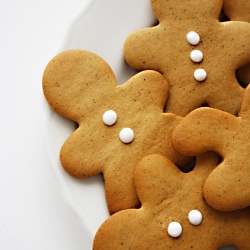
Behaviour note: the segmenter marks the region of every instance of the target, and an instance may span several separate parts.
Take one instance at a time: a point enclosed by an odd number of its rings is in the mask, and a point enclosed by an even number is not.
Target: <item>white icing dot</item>
[[[180,236],[182,233],[182,227],[180,223],[176,222],[171,222],[168,226],[168,233],[170,236],[175,238]]]
[[[193,62],[198,62],[202,61],[203,57],[203,53],[199,50],[194,50],[190,53],[190,57]]]
[[[112,110],[109,110],[104,113],[102,118],[104,123],[105,124],[109,126],[113,125],[116,121],[117,120],[117,116],[116,112]]]
[[[206,79],[207,75],[206,71],[203,69],[196,69],[194,72],[194,78],[198,81],[204,81]]]
[[[129,143],[133,141],[134,137],[134,133],[132,129],[130,128],[124,128],[120,131],[119,136],[120,140],[124,143]]]
[[[191,210],[188,215],[189,222],[193,225],[200,225],[202,221],[202,215],[200,211],[196,210]]]
[[[187,33],[186,38],[189,44],[194,45],[198,45],[200,41],[200,37],[199,34],[194,31],[191,31]]]

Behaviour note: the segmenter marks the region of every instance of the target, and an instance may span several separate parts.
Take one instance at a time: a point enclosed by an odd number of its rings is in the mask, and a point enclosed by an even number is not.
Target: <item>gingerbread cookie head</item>
[[[249,164],[250,153],[250,85],[246,90],[239,117],[236,117],[228,113],[218,110],[210,108],[201,108],[194,111],[187,115],[177,127],[173,134],[173,145],[178,151],[186,155],[197,155],[203,152],[209,151],[213,151],[219,154],[222,158],[221,162],[212,172],[208,177],[204,186],[204,195],[208,203],[215,208],[219,210],[233,210],[250,206],[250,191],[249,187],[250,173],[250,162]]]
[[[46,99],[53,109],[61,115],[78,123],[79,126],[63,145],[60,153],[61,163],[67,172],[76,177],[87,177],[100,173],[104,175],[107,201],[110,214],[122,209],[139,206],[139,202],[133,186],[133,174],[134,168],[140,159],[151,152],[160,153],[168,157],[180,166],[184,165],[190,160],[175,151],[171,144],[171,133],[182,118],[172,114],[163,113],[163,109],[167,99],[169,87],[165,78],[157,72],[151,71],[142,72],[132,78],[122,85],[118,84],[112,71],[105,61],[93,53],[80,50],[69,50],[61,53],[51,60],[45,70],[43,78],[43,88]]]
[[[202,194],[202,187],[207,174],[216,166],[218,158],[214,155],[209,153],[198,157],[197,164],[192,172],[186,173],[181,172],[173,163],[166,158],[158,155],[151,155],[142,159],[138,165],[135,172],[135,186],[142,204],[141,209],[128,209],[115,214],[106,220],[101,226],[97,232],[94,240],[93,249],[98,250],[123,249],[133,249],[137,250],[146,249],[175,249],[214,249],[231,243],[239,249],[246,249],[250,243],[249,233],[250,227],[250,222],[249,209],[225,213],[215,210],[207,205],[204,201]]]
[[[170,85],[170,95],[166,107],[166,111],[184,116],[194,109],[205,105],[229,112],[235,114],[239,111],[244,89],[239,84],[236,78],[235,73],[237,69],[250,62],[250,24],[245,22],[230,22],[222,23],[217,20],[222,9],[222,0],[201,1],[199,0],[188,1],[176,0],[151,0],[152,7],[159,21],[159,25],[134,32],[127,38],[124,47],[124,55],[126,60],[130,66],[138,70],[152,69],[161,72],[167,79]]]

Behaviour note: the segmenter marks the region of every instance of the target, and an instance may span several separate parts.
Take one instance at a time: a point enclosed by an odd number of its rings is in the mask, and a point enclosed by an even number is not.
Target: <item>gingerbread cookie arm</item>
[[[204,196],[209,205],[219,210],[224,211],[236,210],[237,209],[244,208],[250,205],[250,190],[248,186],[250,178],[250,170],[248,162],[249,156],[249,144],[250,138],[249,134],[250,128],[250,84],[245,92],[240,115],[237,119],[237,126],[224,131],[224,133],[221,137],[221,141],[223,141],[226,149],[225,158],[212,172],[207,179],[204,186]]]
[[[250,1],[248,0],[224,0],[223,6],[223,10],[226,15],[226,16],[230,18],[230,20],[250,22]]]
[[[94,90],[97,88],[102,88],[103,92],[107,91],[117,85],[115,77],[109,65],[100,57],[90,52],[82,50],[69,50],[61,53],[54,57],[48,64],[44,72],[42,82],[44,94],[49,104],[56,112],[65,117],[78,122],[92,109],[93,109],[92,104],[96,94]]]
[[[60,151],[60,160],[63,167],[69,174],[75,177],[79,178],[83,178],[95,175],[103,171],[103,159],[99,156],[102,151],[102,145],[97,143],[93,139],[93,134],[80,126],[73,133],[65,142],[62,147]]]
[[[140,231],[142,227],[147,228],[148,219],[146,214],[140,213],[138,209],[127,209],[113,215],[103,223],[96,233],[93,244],[93,250],[115,250],[130,249],[139,250],[141,246],[141,241],[144,241],[150,247],[152,246],[152,242],[149,241],[147,235],[141,234],[139,238],[138,230]]]
[[[242,162],[240,159],[241,157],[239,153],[239,160],[233,161],[230,159],[228,160],[226,159],[213,170],[206,180],[204,184],[203,191],[204,197],[207,203],[212,207],[220,211],[231,211],[240,209],[248,207],[250,204],[250,192],[249,185],[250,175],[249,166],[247,162]]]
[[[233,49],[234,49],[234,53],[230,54],[230,58],[233,62],[232,63],[228,63],[228,67],[233,66],[234,68],[233,67],[234,72],[240,67],[244,66],[250,62],[250,23],[244,22],[239,22],[225,22],[221,23],[225,37],[233,42],[233,48],[228,46],[228,50]],[[240,38],[241,39],[237,39],[237,35],[239,34],[239,29],[241,33]]]
[[[146,70],[139,73],[133,77],[128,80],[125,84],[119,85],[118,84],[116,88],[117,94],[130,97],[131,101],[135,106],[140,105],[146,108],[153,109],[152,111],[163,112],[164,106],[167,101],[169,93],[169,85],[166,79],[159,73],[155,71],[151,70]]]
[[[204,152],[211,151],[222,154],[223,157],[226,146],[224,142],[222,137],[227,130],[229,131],[237,125],[237,118],[225,112],[218,110],[210,108],[200,108],[193,111],[184,118],[176,128],[173,134],[172,139],[172,143],[175,149],[184,155],[188,155],[192,156],[200,154]]]
[[[155,70],[161,72],[161,68],[157,65],[160,65],[159,58],[154,56],[156,53],[157,55],[160,48],[155,44],[155,40],[159,35],[160,30],[158,26],[151,28],[146,28],[135,32],[129,35],[126,40],[124,44],[124,56],[127,63],[133,68],[139,70],[145,70],[150,69]],[[136,53],[133,52],[136,51]]]
[[[244,21],[250,23],[250,1],[242,0],[224,0],[224,3],[223,10],[227,17],[232,21]],[[237,71],[237,76],[240,81],[245,85],[249,83],[250,83],[250,63],[246,65],[245,65]]]
[[[250,86],[249,84],[247,88],[246,88],[242,104],[240,112],[240,114],[239,114],[242,119],[250,119]]]

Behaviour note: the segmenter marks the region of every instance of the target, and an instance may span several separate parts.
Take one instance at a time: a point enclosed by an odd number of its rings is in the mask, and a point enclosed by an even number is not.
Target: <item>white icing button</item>
[[[190,57],[193,62],[198,62],[202,61],[203,57],[203,53],[199,50],[194,50],[190,53]]]
[[[200,211],[196,210],[191,210],[188,215],[189,222],[193,225],[200,225],[202,221],[202,215]]]
[[[194,45],[198,45],[200,41],[200,37],[199,34],[194,31],[191,31],[187,33],[186,38],[189,44]]]
[[[176,222],[171,222],[168,226],[168,233],[170,236],[175,238],[180,236],[182,233],[182,227],[180,223]]]
[[[206,79],[207,75],[206,71],[203,69],[196,69],[194,73],[194,78],[198,81],[204,81]]]
[[[134,137],[134,133],[132,129],[130,128],[124,128],[120,131],[119,136],[120,140],[124,143],[129,143],[133,141]]]
[[[112,110],[109,110],[104,113],[102,118],[104,123],[105,124],[109,126],[113,125],[116,121],[117,120],[117,116],[116,112]]]

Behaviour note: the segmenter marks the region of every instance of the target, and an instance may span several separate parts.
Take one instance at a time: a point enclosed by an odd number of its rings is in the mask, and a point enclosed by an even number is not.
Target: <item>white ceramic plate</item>
[[[107,1],[99,0],[92,0],[81,14],[75,20],[68,32],[59,51],[70,49],[82,49],[94,52],[107,61],[113,70],[119,83],[123,83],[129,78],[137,72],[127,66],[123,58],[123,44],[126,38],[132,31],[149,26],[153,25],[156,20],[152,11],[149,0],[111,0]],[[100,175],[85,179],[77,179],[70,176],[62,169],[59,159],[59,152],[62,145],[69,135],[74,131],[75,127],[74,123],[58,115],[45,103],[44,144],[46,152],[48,163],[53,170],[59,181],[63,194],[75,213],[82,222],[86,233],[83,235],[85,244],[84,249],[91,249],[92,241],[96,231],[104,220],[109,216],[106,204],[103,181],[102,176]]]

